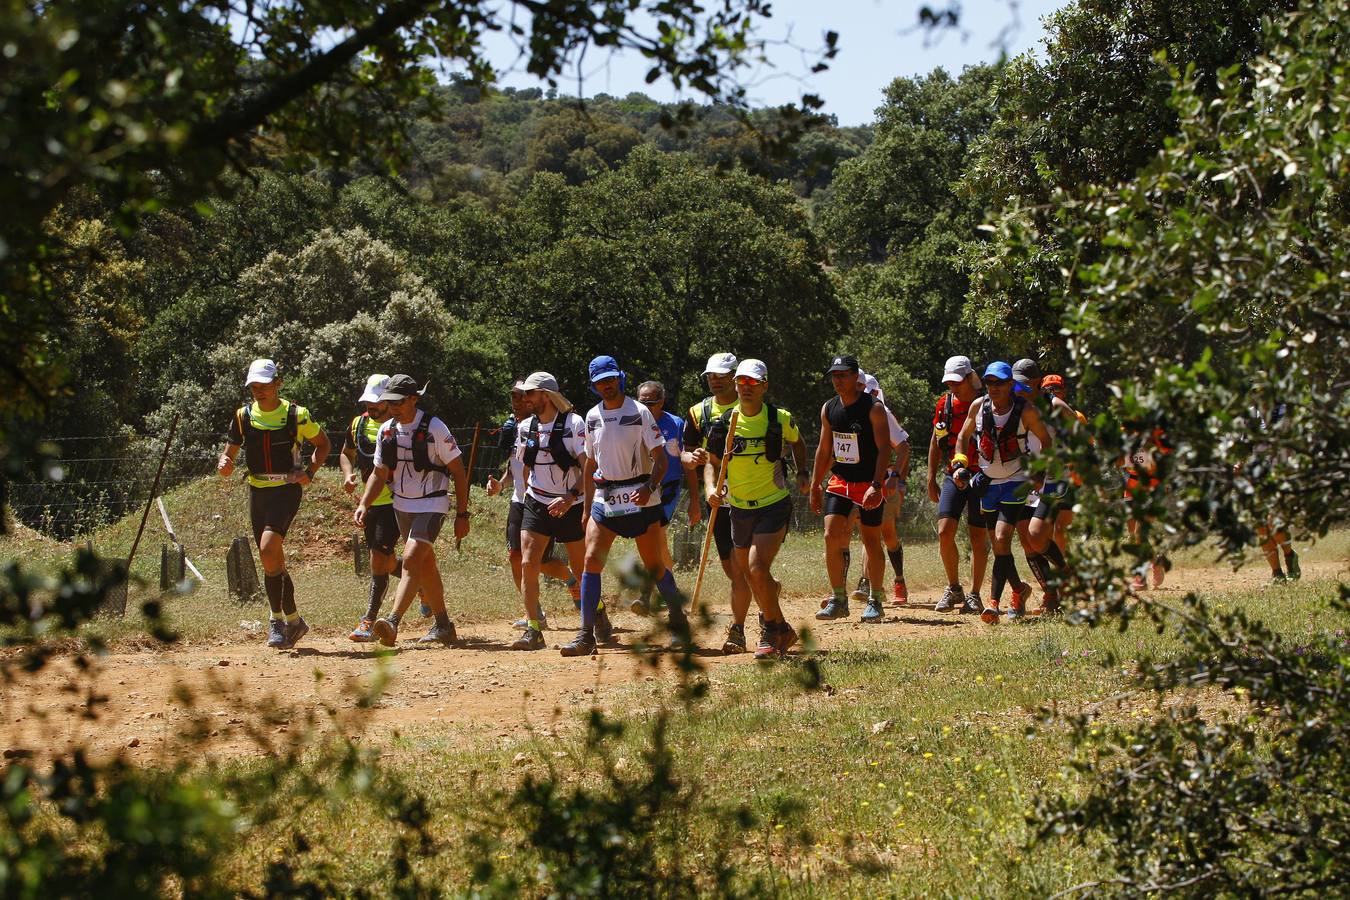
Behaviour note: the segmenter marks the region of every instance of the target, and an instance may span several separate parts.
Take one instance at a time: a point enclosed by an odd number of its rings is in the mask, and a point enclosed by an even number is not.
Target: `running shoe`
[[[746,652],[748,648],[745,633],[744,624],[734,623],[729,626],[722,648],[723,655],[731,655]]]
[[[545,649],[546,643],[544,638],[540,631],[530,627],[526,627],[520,637],[509,645],[512,650],[528,651]]]
[[[966,593],[964,601],[958,612],[960,614],[981,615],[985,606],[978,592],[973,591]]]
[[[1301,579],[1301,570],[1298,556],[1296,552],[1291,551],[1285,555],[1285,560],[1288,580],[1297,581]]]
[[[562,656],[567,657],[587,656],[596,653],[596,642],[590,630],[582,628],[577,634],[573,640],[559,648]]]
[[[896,607],[902,607],[907,605],[908,599],[907,587],[905,581],[902,579],[893,582],[892,599],[892,605]]]
[[[776,623],[774,643],[779,656],[786,657],[789,650],[798,642],[798,635],[788,621],[784,620]]]
[[[285,623],[285,642],[280,649],[291,649],[308,633],[309,627],[302,618],[298,618],[293,622]]]
[[[882,602],[877,598],[870,598],[865,609],[861,616],[861,622],[867,624],[876,624],[884,621],[885,615]]]
[[[374,620],[369,617],[365,617],[349,636],[350,641],[361,643],[374,642],[376,639],[372,631]]]
[[[1151,566],[1151,573],[1152,585],[1155,589],[1161,587],[1164,581],[1166,570],[1166,566],[1162,560],[1155,560]]]
[[[607,643],[613,639],[613,626],[605,610],[598,609],[596,615],[593,632],[595,639],[598,643]]]
[[[760,637],[753,657],[758,660],[773,659],[777,654],[777,634],[780,623],[761,620]]]
[[[284,620],[278,619],[272,619],[270,624],[269,635],[266,644],[269,648],[278,649],[282,649],[285,644],[285,624]]]
[[[389,620],[384,618],[380,618],[375,621],[372,627],[372,631],[380,644],[386,647],[394,647],[397,639],[397,625]]]
[[[1273,573],[1268,583],[1270,586],[1281,586],[1287,583],[1288,579],[1282,571],[1278,571]]]
[[[998,624],[1000,615],[1000,605],[998,600],[991,600],[989,604],[982,611],[980,617],[982,622],[992,625]]]
[[[1012,589],[1009,611],[1009,615],[1015,618],[1019,618],[1025,615],[1027,601],[1031,595],[1032,589],[1029,584],[1025,583],[1019,587],[1015,585]],[[1017,611],[1015,616],[1013,612],[1014,608]]]
[[[644,598],[640,597],[632,601],[629,607],[630,612],[641,617],[647,617],[651,615],[651,610],[648,604]]]
[[[957,585],[949,585],[945,590],[941,598],[934,607],[934,611],[939,612],[949,612],[957,608],[959,603],[963,602],[964,598],[961,588]]]
[[[546,612],[541,608],[539,620],[541,630],[548,630],[548,622]],[[513,627],[522,629],[528,627],[529,623],[527,618],[522,617],[513,623]]]
[[[851,598],[860,604],[867,602],[870,596],[870,582],[867,576],[861,576],[851,594]]]
[[[1043,599],[1043,603],[1041,607],[1033,611],[1032,615],[1043,616],[1052,616],[1059,615],[1062,611],[1061,602],[1057,596],[1046,595]]]
[[[822,609],[815,614],[815,618],[822,621],[846,618],[850,616],[848,601],[841,601],[832,597],[826,601]]]
[[[436,624],[427,634],[417,640],[418,645],[438,643],[448,647],[453,646],[458,640],[455,627],[452,622],[444,625]]]

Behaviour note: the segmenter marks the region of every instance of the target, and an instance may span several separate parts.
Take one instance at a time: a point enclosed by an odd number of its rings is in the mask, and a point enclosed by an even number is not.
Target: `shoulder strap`
[[[782,456],[783,430],[779,415],[779,410],[771,403],[766,402],[765,406],[768,417],[765,440],[765,460],[771,463],[777,462]]]

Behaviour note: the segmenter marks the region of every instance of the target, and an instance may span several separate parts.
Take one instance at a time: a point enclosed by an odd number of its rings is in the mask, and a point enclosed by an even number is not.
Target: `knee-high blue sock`
[[[672,571],[667,567],[660,578],[656,579],[656,587],[661,596],[667,599],[668,601],[678,593],[678,589]]]
[[[588,631],[593,628],[601,597],[601,573],[583,572],[581,579],[581,603],[582,629]]]

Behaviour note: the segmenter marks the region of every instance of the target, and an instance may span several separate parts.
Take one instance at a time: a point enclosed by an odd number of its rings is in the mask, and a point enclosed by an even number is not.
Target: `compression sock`
[[[594,625],[601,598],[601,573],[584,572],[581,578],[581,604],[582,630],[592,634]]]
[[[288,571],[283,570],[281,574],[283,581],[283,589],[281,598],[282,610],[288,621],[293,621],[298,615],[295,599],[295,591],[293,582]]]
[[[372,575],[369,594],[369,599],[366,617],[374,620],[378,615],[382,604],[382,600],[387,590],[390,576],[386,574]]]
[[[1062,571],[1068,567],[1064,556],[1058,544],[1051,540],[1042,554],[1045,557],[1058,569]]]
[[[887,551],[890,560],[895,574],[895,581],[904,582],[904,556],[903,545],[898,545],[896,549]]]
[[[1005,584],[1011,579],[1016,584],[1017,578],[1015,564],[1011,554],[995,554],[992,569],[992,582],[991,597],[994,602],[1000,602]]]
[[[1045,555],[1039,554],[1027,554],[1027,563],[1042,591],[1048,594],[1054,593],[1049,585],[1049,574],[1048,561]]]
[[[851,562],[851,550],[846,548],[842,552],[841,554],[843,562],[843,583],[846,585],[848,581],[848,574]]]
[[[264,574],[264,584],[271,612],[271,619],[285,620],[282,611],[282,597],[284,580],[281,574],[272,575]]]

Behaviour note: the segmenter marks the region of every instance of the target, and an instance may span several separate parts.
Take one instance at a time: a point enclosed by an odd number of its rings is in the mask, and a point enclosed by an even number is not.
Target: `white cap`
[[[725,352],[711,355],[702,374],[730,374],[736,371],[738,363],[737,357],[733,354]]]
[[[969,357],[963,356],[952,356],[946,362],[942,379],[943,383],[958,383],[967,379],[975,371]]]
[[[540,390],[545,393],[558,411],[565,414],[573,409],[573,405],[560,393],[558,383],[555,377],[548,373],[540,371],[532,373],[524,379],[521,386],[524,391]]]
[[[866,374],[864,381],[864,390],[868,393],[875,393],[879,394],[881,391],[878,380],[872,374]]]
[[[373,374],[367,380],[364,392],[359,398],[358,402],[367,403],[378,403],[380,395],[384,392],[389,380],[389,376],[381,374]]]
[[[740,362],[735,371],[735,377],[747,376],[762,382],[768,382],[768,371],[767,366],[763,361],[756,359],[747,359]]]
[[[255,359],[250,365],[246,379],[245,386],[255,383],[266,384],[270,383],[278,377],[277,365],[271,359]]]

